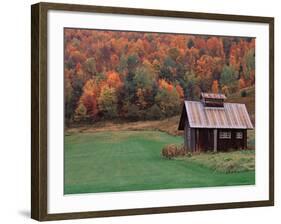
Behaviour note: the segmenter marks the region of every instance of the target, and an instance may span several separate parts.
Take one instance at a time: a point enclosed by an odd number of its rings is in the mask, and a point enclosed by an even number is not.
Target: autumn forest
[[[255,39],[248,37],[230,37],[178,34],[109,31],[65,28],[64,33],[64,56],[65,120],[66,124],[83,122],[90,123],[103,120],[112,120],[119,119],[128,121],[145,120],[156,120],[178,115],[181,110],[181,105],[184,99],[191,100],[197,100],[202,92],[221,92],[227,95],[239,92],[245,88],[255,86]]]

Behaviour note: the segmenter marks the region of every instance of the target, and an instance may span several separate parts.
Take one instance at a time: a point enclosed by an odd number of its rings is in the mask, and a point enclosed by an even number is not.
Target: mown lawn
[[[253,171],[230,173],[217,172],[192,160],[189,161],[176,159],[170,160],[162,158],[161,153],[162,147],[166,144],[183,142],[182,137],[169,135],[163,132],[155,131],[115,131],[111,132],[83,133],[74,133],[65,137],[65,177],[64,194],[104,192],[130,191],[143,190],[178,188],[205,187],[235,185],[246,185],[255,183],[255,172]]]

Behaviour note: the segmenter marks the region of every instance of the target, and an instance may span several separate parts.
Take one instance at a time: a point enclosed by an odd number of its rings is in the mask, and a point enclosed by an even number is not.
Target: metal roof
[[[214,99],[226,99],[226,96],[223,94],[208,93],[201,93],[201,97],[203,98]]]
[[[179,130],[184,130],[184,124],[183,119],[188,119],[189,125],[192,128],[218,128],[239,129],[253,129],[253,126],[246,108],[245,104],[231,103],[224,103],[224,107],[205,107],[201,102],[191,101],[184,101],[184,108],[179,126]]]

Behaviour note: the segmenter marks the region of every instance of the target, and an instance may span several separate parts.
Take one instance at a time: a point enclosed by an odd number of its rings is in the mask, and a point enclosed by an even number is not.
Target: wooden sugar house
[[[229,149],[247,149],[247,129],[254,129],[249,116],[245,104],[231,103],[225,103],[226,98],[225,94],[201,93],[200,101],[184,101],[182,112],[178,129],[180,130],[184,130],[184,143],[186,150],[190,152],[213,151],[215,152],[220,151],[225,151]]]

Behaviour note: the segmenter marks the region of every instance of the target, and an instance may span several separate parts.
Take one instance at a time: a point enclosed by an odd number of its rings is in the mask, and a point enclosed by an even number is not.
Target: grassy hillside
[[[255,87],[249,87],[251,88],[246,88],[242,90],[241,91],[236,93],[229,96],[228,96],[226,101],[232,103],[240,103],[245,104],[249,114],[252,122],[255,127]],[[242,97],[240,93],[244,91],[246,92],[246,96]]]
[[[255,184],[255,172],[253,171],[234,173],[226,173],[218,172],[195,161],[173,160],[164,159],[160,154],[161,148],[168,143],[182,143],[183,139],[179,136],[172,136],[162,132],[156,131],[98,131],[100,132],[78,133],[72,133],[65,137],[65,180],[64,191],[66,194],[99,192],[106,192],[161,189],[202,187]]]

